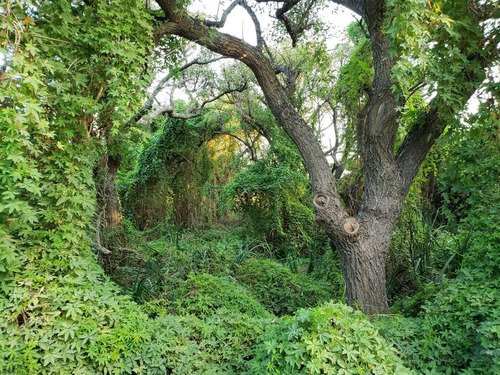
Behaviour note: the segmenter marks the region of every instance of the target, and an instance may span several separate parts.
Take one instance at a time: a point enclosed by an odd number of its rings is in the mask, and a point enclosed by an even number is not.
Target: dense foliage
[[[275,261],[267,259],[249,259],[236,270],[236,277],[239,281],[248,286],[253,296],[257,299],[270,311],[277,315],[293,314],[297,310],[302,307],[312,307],[317,305],[321,302],[328,301],[334,296],[341,294],[339,290],[334,290],[329,282],[312,279],[304,275],[291,272],[289,268]]]
[[[413,372],[404,367],[393,348],[388,345],[364,315],[344,305],[330,303],[313,309],[299,310],[295,317],[286,317],[281,320],[261,346],[252,365],[250,374],[328,374],[332,373],[341,374],[412,374]]]
[[[147,96],[152,66],[175,69],[170,60],[152,62],[169,54],[181,59],[177,39],[155,40],[154,27],[161,18],[157,9],[139,0],[47,1],[6,1],[0,15],[0,374],[496,374],[500,373],[500,189],[499,85],[493,69],[479,96],[479,108],[459,121],[450,118],[445,133],[426,160],[412,186],[392,241],[387,269],[393,315],[371,319],[345,305],[344,282],[338,254],[315,221],[310,184],[297,149],[277,125],[258,91],[251,87],[205,107],[205,112],[188,119],[160,117],[140,130],[132,120]],[[396,94],[413,96],[402,113],[402,133],[419,117],[432,90],[440,91],[441,108],[463,107],[459,77],[479,71],[469,57],[481,52],[474,42],[482,33],[471,20],[479,15],[470,1],[388,1],[396,15],[387,26],[388,34],[405,64],[395,66]],[[333,62],[321,38],[279,55],[280,64],[292,64],[285,82],[297,107],[319,128],[325,102],[337,111],[339,145],[334,166],[346,171],[341,180],[346,206],[354,210],[363,183],[360,173],[364,151],[358,121],[372,92],[373,68],[363,22],[350,26],[345,44],[335,52],[345,63],[337,78],[331,75]],[[123,157],[118,182],[123,204],[123,241],[108,249],[99,244],[101,199],[98,170],[104,155]],[[199,69],[195,80],[216,80],[219,72]],[[303,28],[323,33],[321,24],[305,17]],[[247,74],[229,66],[224,66],[224,79]],[[289,16],[297,22],[307,9],[302,2]],[[461,49],[450,49],[447,37],[460,42]],[[498,24],[484,25],[490,35],[497,33]],[[305,33],[293,43],[312,38]],[[435,87],[417,86],[436,81]],[[176,111],[189,106],[177,103]]]
[[[124,188],[124,206],[132,221],[138,228],[143,229],[152,226],[159,221],[170,219],[183,226],[188,226],[199,222],[203,214],[201,205],[204,185],[210,181],[212,168],[206,144],[212,138],[214,129],[210,126],[194,120],[187,121],[173,119],[165,121],[142,152],[128,188]]]

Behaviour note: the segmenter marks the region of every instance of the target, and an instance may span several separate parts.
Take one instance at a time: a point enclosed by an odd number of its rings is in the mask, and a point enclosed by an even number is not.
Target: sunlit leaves
[[[423,89],[424,97],[429,98],[437,94],[442,115],[451,114],[463,109],[470,90],[481,83],[483,74],[479,61],[482,54],[482,44],[486,41],[477,18],[471,17],[467,9],[467,1],[450,1],[446,0],[431,2],[421,0],[403,1],[393,0],[389,2],[391,15],[387,20],[386,31],[392,46],[391,53],[396,58],[393,71],[394,91],[402,97],[408,97],[419,84]]]
[[[285,316],[274,328],[260,348],[252,364],[251,374],[367,374],[414,374],[404,366],[396,356],[394,349],[386,343],[376,330],[362,314],[354,311],[350,308],[339,304],[329,303],[314,309],[301,310],[293,317]]]

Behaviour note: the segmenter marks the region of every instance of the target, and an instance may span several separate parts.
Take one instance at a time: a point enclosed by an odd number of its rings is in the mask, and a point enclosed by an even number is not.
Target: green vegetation
[[[253,374],[312,374],[316,373],[325,374],[333,373],[342,374],[412,374],[397,356],[395,350],[391,348],[363,314],[344,305],[330,303],[313,309],[299,310],[294,317],[288,316],[282,319],[259,349],[255,359],[251,366]]]
[[[249,259],[236,270],[236,278],[242,283],[248,286],[253,296],[257,299],[270,311],[277,315],[293,314],[298,309],[304,307],[312,307],[317,305],[321,302],[330,300],[334,297],[340,297],[340,285],[338,290],[333,289],[330,282],[319,280],[315,280],[305,275],[293,272],[283,264],[269,259]]]
[[[392,72],[401,112],[394,145],[404,144],[406,135],[423,125],[431,94],[438,94],[442,135],[435,143],[413,180],[387,250],[386,271],[391,314],[365,315],[348,297],[344,245],[322,230],[315,218],[324,211],[311,203],[315,192],[307,159],[289,137],[249,69],[228,62],[213,69],[207,62],[214,58],[205,51],[190,65],[184,57],[197,52],[173,35],[160,36],[171,1],[113,0],[65,1],[6,1],[0,15],[0,374],[256,374],[498,374],[500,370],[500,157],[498,54],[488,54],[490,43],[499,41],[498,7],[494,2],[438,1],[388,1],[387,31],[392,54],[398,58]],[[371,145],[364,143],[368,109],[376,78],[366,23],[360,21],[348,27],[344,42],[330,50],[325,42],[328,30],[319,17],[328,4],[302,1],[279,18],[265,56],[275,55],[277,77],[295,111],[306,120],[315,139],[321,137],[326,118],[334,120],[335,143],[327,151],[344,210],[354,217],[366,202],[365,158]],[[174,101],[155,117],[144,107],[155,70],[168,69],[167,91],[184,90],[186,101]],[[478,88],[479,108],[464,112],[465,91]],[[214,28],[197,42],[210,43],[218,34]],[[488,79],[474,87],[471,82],[483,74]],[[293,43],[280,41],[287,32]],[[471,79],[455,84],[463,75]]]

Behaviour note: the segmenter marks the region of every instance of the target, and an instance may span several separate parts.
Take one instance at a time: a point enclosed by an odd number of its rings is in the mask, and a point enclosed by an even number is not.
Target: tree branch
[[[321,147],[312,130],[299,114],[287,96],[284,88],[279,81],[270,62],[259,49],[231,35],[220,32],[206,26],[200,21],[188,16],[176,0],[157,0],[169,19],[177,25],[164,28],[175,35],[183,37],[222,55],[240,60],[252,70],[263,92],[269,107],[278,122],[298,148],[310,177],[313,194],[329,197],[328,204],[316,211],[319,222],[328,222],[328,230],[337,229],[330,235],[341,236],[345,235],[343,225],[348,215],[341,203],[330,167]]]
[[[282,22],[292,40],[292,46],[295,47],[297,43],[300,36],[307,27],[308,26],[306,21],[309,14],[313,6],[316,2],[316,0],[307,0],[308,2],[305,10],[301,14],[300,20],[294,24],[286,14],[288,12],[302,0],[286,0],[282,1],[260,0],[255,0],[259,3],[266,3],[270,2],[283,3],[282,7],[277,9],[275,14],[277,19]]]
[[[265,42],[262,36],[262,31],[260,23],[255,13],[251,7],[244,1],[239,4],[246,10],[247,14],[248,13],[254,24],[256,33],[257,47],[259,49],[261,49],[264,44],[265,46]]]
[[[106,255],[110,255],[112,252],[108,249],[97,243],[98,242],[91,241],[91,245],[97,250],[101,252],[102,254]]]
[[[367,17],[366,16],[364,1],[362,0],[330,0],[335,3],[343,6],[349,9],[357,14],[363,18]]]
[[[151,109],[154,101],[156,97],[161,91],[164,87],[167,82],[174,77],[178,73],[183,71],[194,65],[207,65],[225,58],[226,57],[220,56],[215,58],[203,61],[197,58],[185,64],[179,68],[170,72],[159,82],[146,102],[141,108],[135,116],[127,121],[126,126],[130,126],[140,121]]]
[[[232,3],[231,3],[229,7],[225,9],[222,15],[220,20],[217,21],[205,20],[203,22],[206,26],[220,28],[224,27],[226,20],[230,13],[234,10],[236,6],[240,5],[244,1],[242,0],[236,0]]]
[[[430,149],[436,140],[442,133],[446,124],[446,120],[442,114],[447,113],[454,114],[458,111],[443,104],[438,88],[438,94],[428,105],[420,119],[407,134],[402,144],[396,154],[396,160],[402,171],[405,182],[405,188],[409,189],[413,179],[416,175],[421,164]],[[468,62],[474,61],[480,64],[482,70],[477,70],[472,66],[467,67],[467,64],[462,70],[461,75],[467,78],[467,85],[463,86],[460,91],[454,94],[461,99],[461,106],[464,106],[477,89],[486,76],[485,70],[491,65],[494,60],[498,58],[498,50],[494,44],[491,48],[485,49],[480,53],[475,53],[467,57]]]
[[[196,118],[201,116],[206,105],[207,105],[217,100],[226,95],[230,94],[234,92],[240,92],[244,91],[247,87],[246,81],[243,85],[235,88],[230,88],[222,92],[217,95],[202,102],[200,106],[193,106],[184,113],[176,113],[173,105],[167,105],[156,108],[154,112],[146,119],[142,119],[138,123],[141,125],[148,125],[152,123],[154,119],[161,115],[166,114],[169,118],[186,119]]]

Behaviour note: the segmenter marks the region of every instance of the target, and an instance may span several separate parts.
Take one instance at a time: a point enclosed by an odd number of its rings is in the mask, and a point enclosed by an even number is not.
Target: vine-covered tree
[[[214,21],[194,17],[189,14],[183,2],[175,0],[156,0],[162,11],[155,33],[157,40],[167,35],[178,35],[222,55],[240,60],[252,70],[266,98],[267,103],[278,122],[298,147],[311,180],[317,219],[341,254],[348,301],[368,314],[388,312],[385,276],[385,263],[391,236],[402,210],[405,198],[423,160],[436,140],[455,119],[485,78],[488,68],[498,63],[500,34],[494,23],[500,16],[500,9],[494,1],[454,0],[429,1],[371,0],[334,0],[330,2],[346,7],[361,17],[365,23],[370,41],[374,70],[374,78],[370,88],[370,95],[362,121],[364,186],[362,203],[357,213],[349,215],[341,201],[336,180],[322,149],[310,126],[299,113],[286,87],[277,76],[278,69],[263,37],[257,15],[248,1],[236,0],[224,11],[220,20]],[[294,46],[300,43],[300,38],[310,25],[310,12],[318,2],[294,0],[257,0],[254,2],[277,4],[276,17],[285,26]],[[237,6],[243,7],[254,22],[258,42],[253,46],[238,38],[219,31],[230,13]],[[406,101],[419,89],[429,97],[424,108],[417,110],[402,143],[397,146],[396,139],[404,114],[413,111]]]

